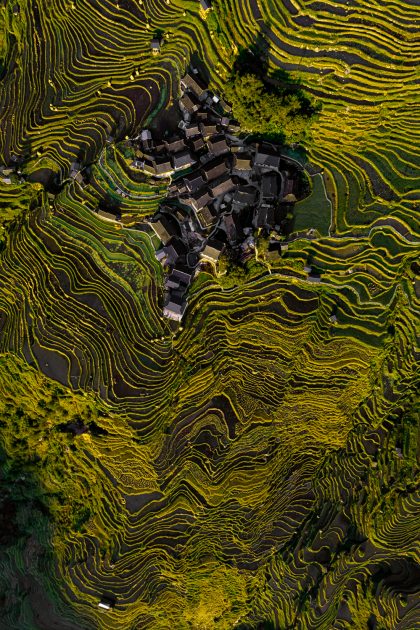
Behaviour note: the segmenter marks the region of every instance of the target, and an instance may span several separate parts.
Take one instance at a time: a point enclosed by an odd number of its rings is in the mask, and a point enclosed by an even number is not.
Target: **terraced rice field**
[[[194,0],[91,0],[20,0],[0,8],[4,34],[1,43],[0,161],[20,169],[26,179],[14,172],[11,184],[0,183],[1,224],[0,279],[0,465],[5,482],[0,489],[0,628],[11,629],[223,630],[365,628],[412,630],[419,627],[418,320],[420,289],[418,254],[419,163],[418,48],[419,9],[416,2],[265,0],[213,0],[213,10],[205,14]],[[155,212],[166,186],[142,179],[130,168],[125,137],[134,135],[176,96],[178,80],[195,51],[209,70],[212,87],[220,92],[239,48],[249,46],[260,33],[269,41],[270,73],[279,67],[290,72],[324,105],[307,146],[306,166],[315,192],[298,207],[287,253],[240,286],[227,289],[211,274],[202,273],[192,286],[186,317],[178,329],[161,316],[163,276],[150,236],[138,220]],[[77,160],[91,172],[85,188],[68,178],[71,163]],[[101,219],[94,211],[106,202],[123,215],[121,224]],[[165,39],[160,55],[151,56],[150,40],[160,29]],[[97,606],[103,596],[115,598],[115,607],[104,613]]]

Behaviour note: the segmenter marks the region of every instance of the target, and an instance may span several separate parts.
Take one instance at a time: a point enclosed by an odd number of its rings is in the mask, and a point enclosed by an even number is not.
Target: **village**
[[[261,236],[269,239],[269,257],[276,257],[288,249],[288,244],[284,240],[287,230],[287,220],[295,202],[302,197],[302,166],[281,153],[282,146],[271,142],[258,142],[240,136],[240,125],[233,119],[230,106],[208,88],[196,68],[191,68],[180,81],[180,95],[178,103],[180,121],[175,132],[158,133],[144,128],[136,138],[129,140],[135,155],[131,168],[155,180],[168,181],[168,192],[157,213],[147,222],[147,226],[159,239],[160,244],[155,255],[166,271],[163,316],[180,322],[186,310],[188,289],[194,277],[201,269],[211,267],[216,273],[221,255],[226,253],[240,265],[255,255],[256,238]],[[87,184],[80,162],[72,162],[68,176],[84,188]],[[97,214],[106,220],[119,221],[122,217],[100,208]],[[11,183],[10,175],[14,169],[1,167],[0,172],[3,183]],[[152,51],[159,53],[161,41],[155,38],[151,42]],[[308,279],[315,282],[319,279],[312,273]],[[125,198],[125,193],[117,187],[116,192]],[[107,142],[113,142],[114,138],[110,136]]]
[[[230,107],[217,95],[210,93],[194,68],[180,80],[181,95],[178,101],[182,116],[176,135],[159,140],[153,137],[151,131],[146,129],[142,131],[135,145],[137,157],[130,166],[156,178],[170,178],[168,193],[158,212],[148,223],[162,244],[156,251],[156,257],[166,269],[164,316],[180,322],[187,306],[187,291],[194,276],[203,266],[210,265],[216,268],[220,256],[228,249],[235,252],[238,261],[243,262],[254,255],[255,235],[262,233],[270,238],[270,248],[279,251],[288,247],[279,237],[283,233],[287,214],[296,201],[299,188],[299,171],[296,165],[280,155],[280,146],[270,143],[247,142],[239,137],[240,127],[231,117]]]

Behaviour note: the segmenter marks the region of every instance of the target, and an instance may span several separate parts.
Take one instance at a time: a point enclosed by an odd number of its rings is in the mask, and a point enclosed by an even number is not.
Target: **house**
[[[182,292],[174,290],[170,292],[169,300],[163,309],[163,313],[164,317],[180,322],[186,309],[187,303]]]
[[[197,97],[192,93],[185,93],[178,102],[182,111],[187,113],[191,115],[200,109],[200,104]]]
[[[241,129],[239,123],[238,123],[234,121],[230,121],[228,127],[228,131],[229,133],[234,134],[239,133]],[[224,106],[225,111],[230,111],[230,107],[229,110],[226,109],[227,105],[225,108]]]
[[[167,287],[172,289],[176,289],[180,288],[185,291],[191,282],[192,281],[193,273],[190,269],[186,268],[177,268],[175,267],[172,271],[170,275],[167,279],[165,283]]]
[[[224,116],[220,119],[220,122],[221,126],[226,127],[228,127],[230,121],[228,117]]]
[[[97,214],[102,218],[111,221],[120,221],[120,217],[113,213],[101,210],[98,210]]]
[[[176,153],[186,149],[186,145],[184,139],[176,137],[168,140],[164,141],[164,145],[166,149],[167,152],[172,153]]]
[[[151,46],[152,54],[154,55],[158,55],[160,52],[163,41],[163,40],[156,38],[155,38],[151,40]]]
[[[191,138],[195,136],[200,135],[200,130],[198,125],[196,124],[189,124],[184,128],[184,132],[187,138]]]
[[[213,160],[209,162],[202,168],[202,172],[204,177],[207,181],[211,181],[219,177],[228,173],[228,167],[225,158],[220,158],[217,160]]]
[[[74,179],[76,179],[75,178],[77,174],[80,169],[80,163],[78,162],[73,162],[70,166],[70,177]]]
[[[268,249],[265,256],[267,260],[271,262],[275,262],[279,260],[280,258],[280,244],[278,243],[272,243],[272,241],[269,245]]]
[[[270,172],[263,174],[261,180],[261,192],[262,200],[266,202],[275,200],[277,197],[279,192],[278,179],[276,173]]]
[[[163,248],[155,251],[155,258],[163,265],[166,260],[166,255],[164,250]]]
[[[154,175],[155,173],[155,163],[151,161],[146,159],[141,163],[143,164],[142,169],[145,172],[150,175]]]
[[[200,0],[200,4],[202,9],[205,11],[207,11],[211,9],[211,4],[210,0]]]
[[[279,155],[275,155],[259,147],[254,158],[254,165],[266,170],[272,170],[279,169],[281,159]]]
[[[174,237],[163,248],[169,265],[175,265],[179,259],[185,256],[187,252],[187,248],[183,241],[178,238]]]
[[[209,190],[212,196],[215,197],[226,194],[236,188],[236,185],[230,177],[227,178],[218,183],[214,183],[209,186]]]
[[[115,605],[115,600],[107,597],[102,597],[102,598],[98,604],[98,608],[100,608],[104,610],[108,610],[112,609]]]
[[[195,211],[199,210],[208,204],[212,199],[208,191],[206,190],[200,190],[194,193],[193,193],[188,197],[180,201],[185,204],[191,206]]]
[[[172,156],[172,163],[175,170],[177,170],[189,167],[195,164],[196,160],[194,159],[189,151],[185,150]]]
[[[153,164],[155,176],[163,177],[173,173],[174,170],[172,166],[169,158],[162,158],[158,160],[154,160]]]
[[[7,177],[11,175],[14,171],[14,169],[12,168],[8,168],[4,166],[3,166],[1,167],[0,168],[0,172],[3,176]]]
[[[221,155],[230,151],[230,149],[227,144],[224,136],[214,136],[210,141],[209,139],[207,143],[208,149],[210,154],[217,156]]]
[[[140,136],[141,141],[146,142],[150,141],[152,140],[152,136],[150,130],[145,129],[141,131]]]
[[[77,183],[83,188],[85,186],[85,182],[83,176],[81,172],[78,172],[75,178],[74,178]]]
[[[202,230],[206,230],[215,224],[217,220],[217,214],[215,210],[212,205],[205,205],[204,207],[194,212],[199,225]]]
[[[190,174],[183,178],[183,181],[187,190],[190,192],[194,192],[203,186],[205,182],[202,176],[199,172],[195,171],[195,172]]]
[[[223,252],[225,248],[225,244],[215,239],[209,239],[206,244],[205,248],[200,252],[200,258],[204,261],[210,262],[211,263],[216,264],[220,256]]]
[[[207,139],[214,135],[218,132],[218,126],[215,124],[208,121],[204,122],[200,122],[199,126],[201,134],[202,134],[203,138]]]
[[[257,189],[253,186],[239,186],[237,190],[235,191],[232,202],[234,209],[238,211],[246,207],[254,204],[256,200],[257,194]]]
[[[255,228],[261,228],[266,226],[267,224],[267,213],[268,207],[266,206],[262,206],[262,205],[255,209],[252,223]]]
[[[197,152],[204,148],[206,145],[202,137],[199,138],[195,138],[195,139],[191,141],[191,145],[194,151]]]
[[[161,215],[159,219],[156,220],[149,223],[152,229],[162,242],[165,246],[169,242],[172,237],[178,236],[179,232],[176,225],[175,221],[166,215]]]
[[[224,229],[226,233],[227,237],[229,243],[232,244],[236,242],[238,238],[238,232],[236,223],[232,214],[224,214],[223,221]]]
[[[144,166],[144,161],[136,159],[130,163],[130,167],[133,168],[141,169],[142,170]]]
[[[233,162],[233,168],[239,171],[248,171],[252,169],[250,156],[246,155],[248,154],[237,153],[234,155]]]
[[[183,91],[189,91],[196,95],[200,101],[204,100],[207,96],[207,92],[203,85],[199,81],[199,80],[193,77],[188,73],[180,80],[181,87]]]

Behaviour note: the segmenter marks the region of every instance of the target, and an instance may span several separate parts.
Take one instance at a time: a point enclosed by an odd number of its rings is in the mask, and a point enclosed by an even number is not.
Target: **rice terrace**
[[[419,357],[420,247],[420,3],[415,0],[0,0],[0,630],[420,630]]]

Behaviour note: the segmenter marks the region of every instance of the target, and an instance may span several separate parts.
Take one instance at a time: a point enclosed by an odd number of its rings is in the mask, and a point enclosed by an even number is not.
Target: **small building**
[[[236,188],[236,185],[230,177],[228,177],[220,182],[212,184],[209,187],[210,194],[214,197],[227,194],[228,193]]]
[[[252,169],[251,162],[251,157],[246,154],[238,153],[240,154],[236,153],[234,154],[233,163],[233,168],[240,171],[249,171]]]
[[[221,158],[217,160],[213,160],[209,162],[202,168],[202,172],[204,177],[207,181],[211,181],[217,178],[227,174],[229,170],[225,159]]]
[[[169,158],[162,158],[158,160],[154,160],[153,164],[154,168],[154,172],[156,176],[160,177],[164,177],[169,175],[174,172],[171,162]]]
[[[172,271],[170,275],[167,279],[165,284],[169,288],[176,289],[180,288],[185,291],[188,287],[192,281],[193,273],[190,269],[186,268],[178,267],[180,268],[175,267]]]
[[[210,10],[212,5],[211,4],[210,0],[199,0],[200,2],[201,7],[203,11],[207,11]]]
[[[200,138],[196,138],[191,141],[191,145],[194,151],[197,152],[201,151],[206,145],[202,137],[198,137]]]
[[[178,231],[177,226],[174,220],[170,218],[166,215],[162,215],[159,219],[149,222],[150,226],[165,246],[174,236],[178,236]]]
[[[182,111],[187,113],[191,115],[192,114],[198,111],[200,107],[200,103],[197,98],[194,94],[190,92],[183,95],[179,101],[179,104]]]
[[[113,213],[99,209],[97,213],[100,217],[107,220],[116,222],[120,221],[120,217],[117,215]]]
[[[173,266],[182,258],[186,255],[187,251],[186,245],[178,238],[173,237],[168,244],[163,248],[165,253],[168,264]]]
[[[78,172],[75,178],[74,178],[77,183],[83,188],[85,187],[85,182],[83,176],[81,172]]]
[[[215,136],[207,142],[209,153],[215,156],[218,156],[229,152],[230,150],[229,146],[228,146],[224,136]]]
[[[164,317],[180,322],[183,316],[186,309],[187,303],[182,292],[174,290],[170,292],[169,300],[163,309],[163,313]]]
[[[176,153],[182,151],[186,149],[186,145],[184,139],[177,137],[164,141],[164,145],[167,152],[170,153]]]
[[[261,194],[262,200],[267,201],[272,201],[276,199],[278,195],[279,191],[278,180],[276,173],[268,172],[269,173],[264,173],[261,179]]]
[[[144,165],[144,162],[140,160],[136,159],[130,163],[130,167],[133,168],[142,169]]]
[[[14,169],[12,168],[8,168],[4,166],[3,166],[1,167],[0,168],[0,172],[3,176],[7,177],[11,175],[14,171]]]
[[[248,206],[252,206],[256,202],[257,192],[256,188],[252,186],[239,186],[235,192],[232,200],[233,208],[238,211]]]
[[[196,161],[192,156],[189,151],[185,150],[172,156],[172,162],[174,170],[178,170],[192,166]]]
[[[259,167],[265,170],[274,170],[279,169],[281,159],[279,155],[276,155],[258,147],[257,153],[255,154],[254,161],[254,165]]]
[[[206,244],[204,248],[200,253],[200,258],[204,261],[211,262],[209,263],[216,264],[219,259],[225,248],[225,244],[215,239],[209,239]]]
[[[333,324],[336,324],[337,322],[337,316],[334,314],[329,317],[329,321]]]
[[[194,138],[192,137],[197,136],[201,133],[198,125],[194,123],[193,124],[189,124],[185,126],[184,131],[186,138]]]
[[[234,218],[232,214],[225,214],[223,218],[223,226],[226,233],[228,242],[232,244],[236,243],[238,236],[238,231],[236,223]]]
[[[200,172],[195,171],[189,175],[183,178],[183,181],[187,190],[190,192],[195,192],[203,186],[205,182]]]
[[[221,126],[226,127],[228,127],[230,121],[228,117],[224,116],[221,117],[220,122]]]
[[[145,142],[153,140],[152,139],[152,135],[150,131],[150,130],[145,129],[141,131],[140,136],[141,141]]]
[[[268,206],[264,206],[260,205],[259,207],[255,209],[252,223],[255,228],[261,228],[266,226],[267,224],[267,216]]]
[[[217,221],[217,214],[215,210],[212,205],[205,205],[204,207],[194,212],[198,223],[200,227],[204,231],[213,226],[214,226]]]
[[[102,609],[103,610],[111,610],[115,605],[115,600],[112,599],[107,597],[102,597],[102,598],[98,604],[98,608]]]
[[[198,78],[192,77],[188,72],[180,81],[181,87],[183,91],[189,91],[193,93],[200,101],[204,101],[207,96],[207,92],[205,88],[201,83]]]
[[[70,177],[74,179],[75,179],[76,176],[80,169],[80,163],[78,162],[73,162],[70,166]]]
[[[166,254],[163,248],[158,250],[155,253],[155,258],[163,265],[166,260]]]
[[[188,197],[180,201],[191,207],[196,211],[200,210],[202,208],[212,201],[212,198],[207,190],[200,190],[194,193],[193,193]]]
[[[206,139],[218,133],[218,126],[211,122],[208,121],[204,122],[200,122],[199,126],[201,134]]]
[[[153,38],[151,41],[151,47],[152,53],[153,55],[157,55],[160,53],[162,44],[163,44],[163,40],[162,40],[158,38]]]

